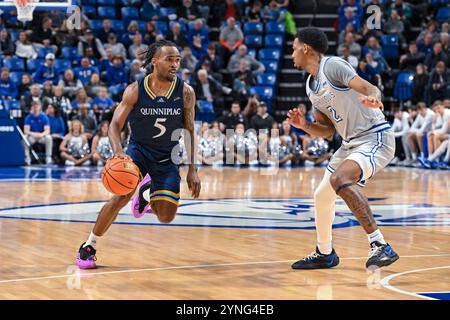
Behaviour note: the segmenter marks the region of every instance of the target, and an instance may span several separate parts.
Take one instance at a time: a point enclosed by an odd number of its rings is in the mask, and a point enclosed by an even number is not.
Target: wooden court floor
[[[200,199],[196,202],[189,199],[184,179],[186,171],[182,170],[182,204],[177,217],[171,225],[162,225],[150,214],[139,220],[133,218],[128,207],[121,211],[118,222],[98,242],[98,269],[81,271],[74,266],[75,255],[80,244],[86,240],[95,220],[97,210],[109,196],[100,183],[95,169],[91,172],[64,170],[58,174],[49,169],[39,169],[35,172],[25,171],[8,175],[9,169],[2,169],[0,184],[0,299],[411,299],[450,298],[450,172],[397,168],[386,169],[369,182],[365,189],[385,237],[400,255],[400,261],[380,271],[368,272],[364,267],[368,252],[367,237],[340,199],[338,203],[334,234],[334,245],[342,263],[335,269],[307,271],[291,270],[290,263],[314,250],[315,243],[314,218],[311,197],[323,174],[323,168],[280,169],[277,174],[258,169],[202,168],[200,174],[203,186]]]

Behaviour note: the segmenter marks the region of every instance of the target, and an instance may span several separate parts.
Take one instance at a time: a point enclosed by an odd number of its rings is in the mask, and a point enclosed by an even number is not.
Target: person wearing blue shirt
[[[196,19],[194,23],[194,28],[189,28],[188,37],[188,41],[191,48],[193,55],[199,60],[206,54],[209,42],[209,37],[208,30],[203,25],[203,21],[200,19]]]
[[[24,130],[24,134],[26,139],[31,147],[36,143],[40,143],[45,144],[46,162],[48,164],[52,163],[52,152],[53,142],[52,138],[50,134],[50,125],[49,118],[42,112],[41,107],[41,103],[38,101],[32,101],[31,112],[25,119]],[[30,152],[29,148],[24,141],[25,161],[27,165],[31,165]]]
[[[43,84],[44,82],[48,80],[52,81],[53,84],[56,85],[59,79],[57,70],[54,66],[55,55],[52,53],[48,53],[45,58],[46,61],[44,65],[40,66],[35,73],[33,78],[35,83]]]
[[[355,15],[355,19],[356,18],[360,20],[363,17],[364,13],[363,7],[362,7],[360,3],[359,3],[355,0],[346,0],[339,8],[339,17],[342,19],[345,15],[345,9],[349,7],[350,8],[352,9]]]
[[[143,4],[142,9],[141,17],[145,20],[149,21],[150,20],[158,20],[158,17],[162,14],[160,13],[161,7],[159,3],[159,0],[148,0]]]
[[[98,96],[93,99],[91,103],[93,107],[93,109],[96,114],[98,118],[103,114],[111,109],[114,104],[114,101],[110,98],[108,96],[107,88],[105,87],[100,87],[99,91]]]
[[[99,71],[97,67],[93,66],[90,65],[90,61],[87,57],[83,57],[81,61],[81,66],[74,69],[74,71],[75,77],[81,81],[83,85],[87,85],[89,83],[91,76],[95,73],[99,73]]]
[[[0,87],[0,98],[9,100],[17,98],[18,92],[16,84],[10,79],[10,73],[8,68],[2,68],[1,70]]]
[[[127,85],[128,80],[128,76],[127,71],[123,65],[123,58],[120,56],[115,56],[112,61],[114,66],[111,66],[107,69],[106,76],[107,83],[110,87],[110,93],[117,94],[124,90]]]
[[[52,153],[55,158],[58,158],[58,162],[61,162],[59,158],[59,147],[63,139],[66,132],[66,127],[64,119],[61,117],[60,112],[53,104],[47,104],[46,114],[49,120],[50,132],[53,142],[53,148]]]
[[[344,11],[344,16],[339,18],[339,31],[341,31],[345,29],[348,23],[352,23],[354,27],[355,30],[358,31],[361,29],[361,23],[359,18],[355,16],[355,14],[352,8],[351,7],[347,7]]]

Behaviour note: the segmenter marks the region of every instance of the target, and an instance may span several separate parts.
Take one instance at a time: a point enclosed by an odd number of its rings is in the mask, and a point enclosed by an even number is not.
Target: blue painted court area
[[[450,300],[450,292],[429,292],[425,293],[418,293],[416,294],[420,295],[436,299],[441,300]]]

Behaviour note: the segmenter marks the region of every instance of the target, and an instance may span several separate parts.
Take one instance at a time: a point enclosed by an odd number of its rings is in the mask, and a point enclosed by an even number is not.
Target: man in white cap
[[[52,53],[48,53],[45,57],[45,63],[37,69],[33,76],[33,79],[35,83],[43,84],[46,81],[52,81],[53,84],[56,85],[58,81],[58,75],[56,70],[54,66],[55,55]]]

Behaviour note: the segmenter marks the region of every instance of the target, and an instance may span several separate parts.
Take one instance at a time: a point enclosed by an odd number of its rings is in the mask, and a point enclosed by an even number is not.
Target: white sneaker
[[[25,164],[28,166],[32,165],[31,164],[31,159],[29,158],[25,158]]]
[[[46,164],[53,164],[53,161],[51,157],[46,157]]]
[[[67,166],[74,166],[75,164],[73,161],[67,160],[65,162],[66,167]]]

